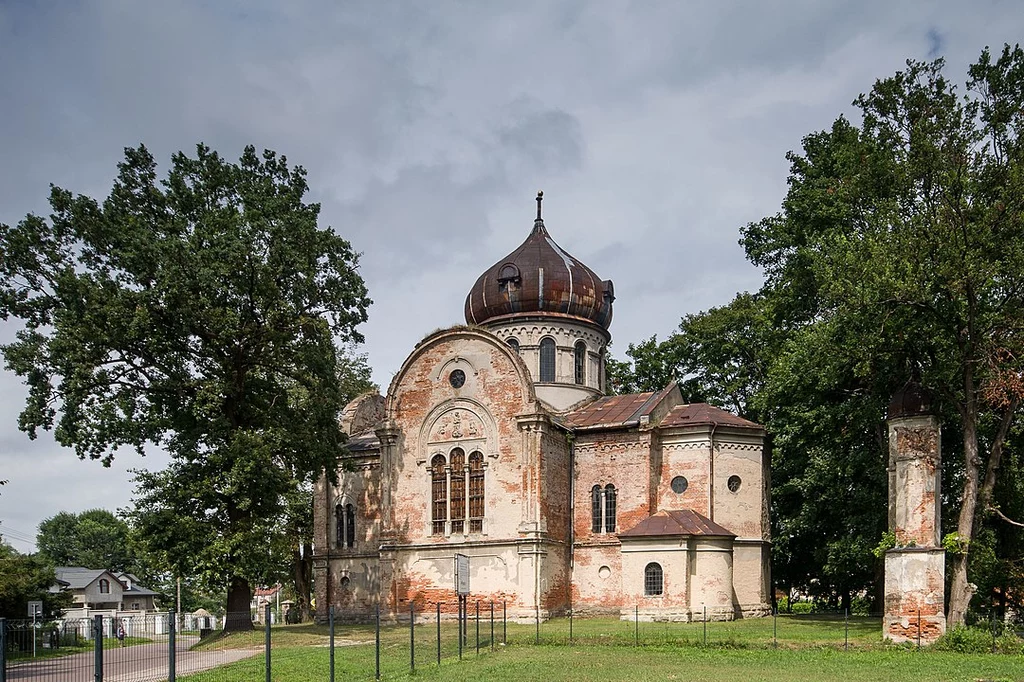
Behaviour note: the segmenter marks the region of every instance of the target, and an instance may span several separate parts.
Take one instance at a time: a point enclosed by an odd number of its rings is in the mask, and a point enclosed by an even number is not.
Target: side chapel
[[[454,602],[454,554],[470,556],[472,601],[506,600],[509,618],[528,619],[563,614],[618,614],[650,620],[728,619],[769,613],[768,465],[763,427],[707,404],[686,404],[674,383],[657,392],[605,396],[605,364],[614,297],[614,286],[558,246],[545,228],[538,193],[536,221],[523,244],[480,275],[464,302],[466,324],[435,332],[419,342],[392,381],[386,396],[363,394],[344,409],[341,421],[350,438],[336,484],[322,477],[315,490],[314,578],[319,617],[325,618],[329,604],[341,620],[365,620],[378,604],[385,619],[408,615],[410,600],[420,613],[437,601]]]

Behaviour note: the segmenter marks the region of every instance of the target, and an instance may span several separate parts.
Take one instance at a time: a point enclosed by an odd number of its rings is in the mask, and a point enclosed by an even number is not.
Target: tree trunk
[[[227,596],[227,610],[224,631],[228,632],[241,631],[249,631],[253,629],[251,609],[251,591],[248,579],[235,576],[231,578]]]
[[[965,378],[966,399],[964,414],[963,433],[965,478],[957,532],[960,537],[962,552],[954,556],[952,563],[952,575],[947,616],[947,627],[961,626],[965,624],[965,616],[975,590],[968,581],[967,573],[969,544],[973,537],[974,526],[978,496],[980,464],[978,454],[977,421],[977,408],[972,375],[968,368]]]
[[[312,565],[312,548],[310,543],[303,543],[301,548],[296,545],[293,549],[292,563],[294,584],[296,600],[295,608],[298,616],[296,622],[304,622],[310,619],[310,580]]]

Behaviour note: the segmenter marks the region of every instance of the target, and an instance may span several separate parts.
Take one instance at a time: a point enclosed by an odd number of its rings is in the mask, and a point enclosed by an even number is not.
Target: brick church
[[[606,396],[605,364],[614,297],[614,286],[555,244],[542,219],[538,194],[537,218],[523,244],[482,273],[470,290],[465,303],[466,324],[433,333],[418,343],[393,379],[386,396],[364,394],[343,410],[342,423],[350,438],[336,484],[322,479],[315,490],[314,580],[319,614],[334,604],[338,619],[365,620],[379,603],[384,618],[408,614],[410,600],[421,610],[438,601],[455,602],[455,553],[470,556],[470,600],[507,600],[509,618],[542,618],[565,613],[634,615],[649,620],[727,619],[763,614],[769,611],[768,465],[762,427],[708,404],[686,404],[674,383],[657,392]]]

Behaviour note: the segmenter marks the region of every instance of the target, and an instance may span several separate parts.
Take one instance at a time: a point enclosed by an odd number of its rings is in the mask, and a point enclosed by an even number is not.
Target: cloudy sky
[[[321,219],[362,251],[362,271],[374,302],[364,331],[375,380],[385,388],[414,343],[433,329],[462,321],[464,296],[480,272],[517,246],[531,229],[536,189],[545,190],[545,223],[557,242],[617,287],[613,354],[621,358],[628,343],[671,332],[682,315],[726,303],[738,291],[759,288],[759,273],[747,264],[737,243],[741,226],[777,211],[786,185],[785,151],[798,148],[802,135],[826,127],[878,78],[892,74],[909,58],[946,57],[949,75],[959,82],[981,49],[1024,37],[1024,16],[1017,2],[713,2],[653,1],[359,2],[185,0],[174,2],[0,0],[0,222],[14,223],[30,211],[45,212],[49,182],[97,197],[106,196],[123,147],[144,142],[160,161],[201,141],[235,159],[247,143],[276,150],[308,169],[313,199],[322,202]],[[124,507],[131,499],[130,468],[164,466],[162,454],[120,456],[111,468],[78,460],[45,434],[33,443],[15,426],[26,392],[17,376],[0,372],[0,479],[10,479],[0,494],[0,531],[18,550],[30,551],[39,521],[60,511]],[[13,323],[0,329],[0,341],[11,339]]]

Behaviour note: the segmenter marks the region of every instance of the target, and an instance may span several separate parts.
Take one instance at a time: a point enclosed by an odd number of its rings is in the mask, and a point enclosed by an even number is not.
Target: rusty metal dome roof
[[[556,313],[583,319],[607,329],[611,322],[614,291],[611,280],[602,281],[592,270],[559,247],[549,235],[542,220],[540,207],[543,193],[537,193],[538,210],[533,229],[521,246],[489,268],[480,276],[467,296],[465,310],[466,323],[481,324],[493,319],[510,315]]]

